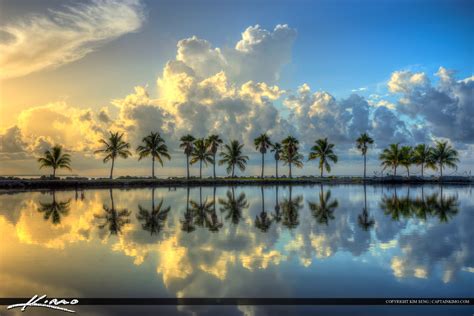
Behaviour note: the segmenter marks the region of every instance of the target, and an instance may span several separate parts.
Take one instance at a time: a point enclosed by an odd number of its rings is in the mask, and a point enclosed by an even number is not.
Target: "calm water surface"
[[[0,194],[0,297],[30,297],[35,294],[46,294],[50,297],[339,297],[474,297],[474,200],[471,186],[438,186],[396,187],[339,185],[325,186],[212,187],[167,189],[102,190],[35,192]],[[387,313],[446,314],[472,315],[473,307],[372,307],[368,308],[231,306],[227,307],[186,306],[174,307],[124,307],[77,306],[80,315],[153,314],[188,314],[192,312],[205,315],[278,314],[313,312],[347,314]],[[49,314],[58,312],[34,310],[34,314]]]

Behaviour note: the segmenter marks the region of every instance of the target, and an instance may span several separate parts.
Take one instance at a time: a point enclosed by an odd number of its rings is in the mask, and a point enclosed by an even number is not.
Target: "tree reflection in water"
[[[358,215],[358,223],[361,228],[365,231],[369,231],[375,224],[375,220],[369,215],[367,204],[367,197],[366,186],[364,182],[364,207],[361,214]]]
[[[237,199],[235,196],[235,191],[233,186],[230,191],[229,189],[226,194],[227,199],[220,199],[218,200],[221,205],[220,211],[223,213],[226,213],[226,220],[230,220],[234,225],[237,225],[242,217],[242,210],[249,207],[249,203],[247,201],[245,193],[241,192]]]
[[[427,196],[424,195],[423,188],[421,197],[414,198],[410,198],[409,192],[406,197],[398,197],[396,189],[392,196],[384,196],[381,201],[380,207],[386,215],[390,215],[393,220],[398,220],[402,217],[406,219],[411,218],[415,218],[425,220],[430,217],[437,217],[440,222],[447,222],[459,212],[459,204],[457,196],[453,195],[447,197],[443,195],[443,188],[441,187],[440,191]]]
[[[303,196],[300,195],[293,199],[292,196],[292,186],[289,186],[289,199],[284,199],[281,204],[283,216],[282,224],[290,229],[296,228],[299,224],[299,211],[303,206],[302,204],[303,200]]]
[[[255,221],[255,227],[256,227],[263,232],[267,232],[270,227],[272,223],[272,220],[268,214],[265,210],[265,205],[264,190],[262,185],[261,188],[261,204],[262,202],[261,209],[262,209],[259,215],[256,216]]]
[[[335,220],[334,213],[338,206],[338,200],[331,201],[331,192],[329,189],[325,194],[324,191],[323,186],[321,183],[319,198],[319,203],[315,202],[308,202],[309,209],[312,213],[313,217],[317,220],[318,223],[328,225],[330,220]]]
[[[60,224],[61,218],[67,216],[69,213],[71,200],[70,199],[66,201],[60,202],[56,201],[56,192],[52,190],[52,201],[47,203],[43,202],[39,202],[40,206],[37,211],[44,214],[44,220],[47,221],[51,220],[54,225]]]
[[[109,189],[111,203],[111,207],[109,207],[104,204],[103,207],[104,214],[94,214],[95,218],[102,222],[97,226],[101,229],[108,227],[108,231],[109,231],[111,235],[117,235],[121,233],[122,227],[130,223],[129,217],[131,213],[128,209],[124,209],[116,210],[115,208],[113,196],[112,189]]]
[[[193,215],[190,208],[189,207],[190,202],[189,201],[189,197],[190,189],[191,188],[187,187],[186,210],[184,215],[184,219],[180,219],[181,225],[181,230],[186,232],[189,233],[193,232],[196,228],[195,228],[193,219]]]
[[[151,211],[145,208],[138,204],[138,213],[136,216],[139,221],[143,221],[142,228],[146,231],[150,232],[150,235],[157,234],[162,230],[166,221],[169,212],[171,208],[170,206],[163,208],[163,199],[160,200],[159,204],[155,208],[155,197],[154,199],[155,188],[152,188],[152,207]]]

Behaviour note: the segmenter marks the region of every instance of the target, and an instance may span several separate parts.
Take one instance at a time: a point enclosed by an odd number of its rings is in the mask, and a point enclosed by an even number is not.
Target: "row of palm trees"
[[[216,163],[226,166],[227,174],[235,178],[235,168],[245,172],[249,157],[243,153],[244,145],[237,140],[232,140],[225,145],[219,135],[211,135],[206,138],[196,138],[189,134],[180,138],[180,146],[186,157],[186,171],[187,179],[190,179],[190,166],[199,163],[199,178],[202,178],[202,171],[203,165],[213,164],[213,177],[216,178]],[[436,141],[434,148],[421,143],[415,147],[392,144],[387,148],[383,150],[379,157],[384,171],[387,167],[393,170],[393,175],[397,177],[397,169],[401,166],[406,168],[408,176],[410,176],[410,166],[415,165],[421,166],[421,176],[424,176],[425,168],[439,169],[441,177],[445,167],[456,168],[459,161],[458,152],[445,141]],[[292,178],[292,166],[302,168],[304,156],[300,152],[300,143],[294,136],[288,136],[280,142],[272,142],[268,134],[264,133],[254,139],[255,149],[261,153],[261,178],[264,178],[265,156],[269,150],[274,153],[276,179],[280,176],[278,172],[279,160],[289,167],[289,177]],[[162,167],[165,159],[171,160],[168,148],[164,140],[158,132],[152,132],[142,139],[142,143],[136,149],[138,160],[151,157],[152,163],[152,177],[155,178],[155,161],[159,162]],[[129,143],[124,140],[124,133],[110,132],[109,138],[99,140],[103,147],[94,153],[104,155],[103,163],[111,161],[110,178],[112,179],[116,159],[121,158],[125,159],[132,155]],[[331,164],[339,162],[334,150],[335,144],[330,143],[327,138],[316,139],[308,155],[308,161],[317,160],[320,176],[324,177],[324,170],[331,173]],[[39,158],[40,167],[52,167],[54,177],[57,169],[62,168],[70,169],[70,155],[63,153],[60,146],[55,146],[50,150],[46,151],[43,157]],[[365,180],[366,176],[367,155],[370,145],[375,142],[367,133],[363,133],[355,140],[356,146],[364,158],[364,165],[363,174]],[[219,149],[221,149],[218,161],[217,156]]]

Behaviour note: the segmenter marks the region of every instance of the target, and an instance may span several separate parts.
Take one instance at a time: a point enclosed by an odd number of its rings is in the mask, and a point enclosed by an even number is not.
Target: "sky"
[[[381,170],[377,157],[381,149],[391,143],[412,145],[446,139],[459,150],[461,159],[457,173],[469,172],[474,165],[474,45],[472,38],[474,27],[474,4],[470,1],[186,1],[95,0],[87,1],[31,0],[9,1],[0,0],[0,174],[48,174],[47,170],[39,170],[34,158],[55,144],[60,144],[73,155],[73,173],[90,176],[106,176],[108,167],[92,152],[100,147],[98,140],[106,136],[109,130],[123,132],[134,149],[147,133],[156,130],[162,134],[172,152],[172,162],[165,162],[165,168],[156,172],[160,175],[179,175],[183,174],[184,158],[178,147],[178,139],[187,132],[201,138],[211,133],[220,133],[226,142],[232,139],[242,140],[251,159],[247,174],[259,174],[259,153],[251,146],[255,137],[267,131],[275,141],[292,134],[300,139],[305,155],[317,138],[327,137],[336,144],[339,162],[333,170],[335,174],[361,174],[361,157],[354,147],[354,138],[366,131],[376,140],[369,153],[369,174]],[[150,173],[150,161],[137,161],[136,156],[117,163],[117,175]],[[315,163],[309,162],[299,174],[316,173]],[[268,154],[266,174],[273,174],[273,158]],[[208,176],[212,171],[208,167],[203,173]]]

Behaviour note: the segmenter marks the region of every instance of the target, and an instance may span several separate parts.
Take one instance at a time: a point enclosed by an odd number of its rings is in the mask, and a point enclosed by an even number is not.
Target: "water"
[[[335,297],[474,297],[474,201],[471,186],[406,186],[392,187],[345,185],[326,186],[211,187],[167,189],[101,190],[7,193],[0,194],[0,285],[0,297],[30,297],[35,294],[46,294],[50,297]],[[300,314],[307,312],[362,314],[406,313],[427,314],[473,314],[471,306],[361,307],[301,306],[297,307],[237,306],[218,307],[204,306],[131,307],[75,306],[75,310],[85,315],[148,314],[180,314],[192,311],[202,314]],[[35,310],[36,314],[52,312]]]

